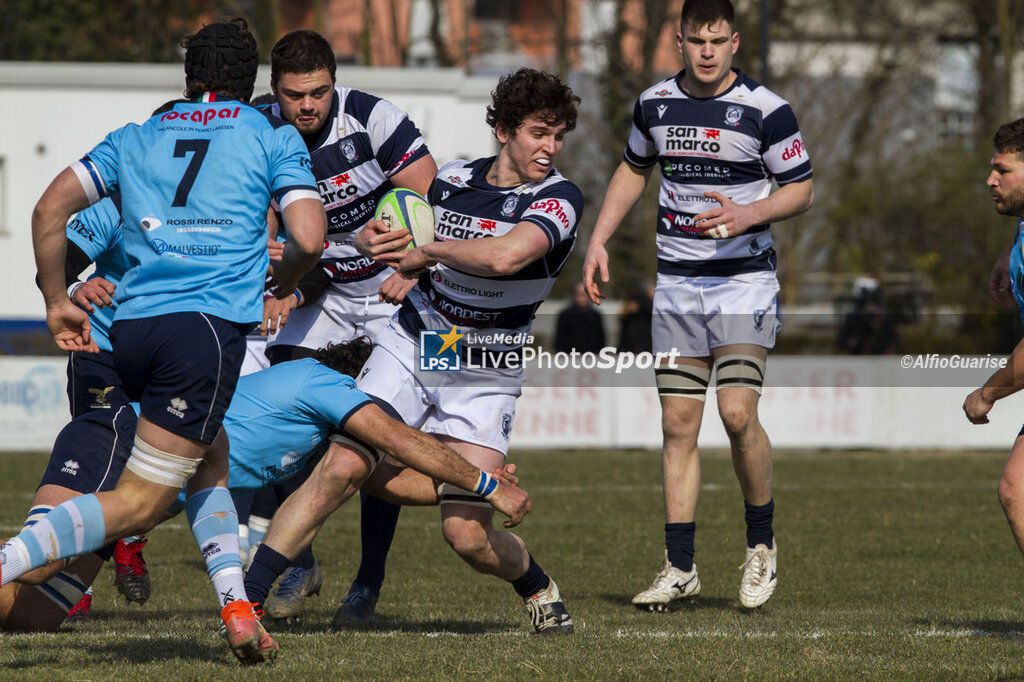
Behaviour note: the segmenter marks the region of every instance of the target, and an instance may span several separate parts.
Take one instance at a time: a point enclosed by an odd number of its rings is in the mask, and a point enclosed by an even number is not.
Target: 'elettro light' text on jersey
[[[644,169],[658,164],[662,172],[657,231],[659,272],[686,276],[713,275],[727,276],[749,271],[774,270],[775,260],[770,224],[754,226],[739,236],[716,241],[701,234],[707,228],[695,223],[694,216],[720,205],[703,193],[717,191],[739,204],[748,204],[769,196],[773,179],[781,185],[811,179],[812,169],[795,117],[787,102],[737,70],[736,79],[732,86],[719,96],[702,99],[690,97],[678,87],[683,73],[659,83],[642,93],[635,106],[632,130],[624,157],[630,165]]]

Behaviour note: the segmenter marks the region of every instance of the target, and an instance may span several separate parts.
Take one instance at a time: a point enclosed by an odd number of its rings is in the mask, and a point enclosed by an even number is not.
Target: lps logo
[[[457,332],[457,327],[453,326],[447,334],[434,330],[424,330],[420,332],[419,371],[457,371],[461,369],[461,339],[464,335]]]

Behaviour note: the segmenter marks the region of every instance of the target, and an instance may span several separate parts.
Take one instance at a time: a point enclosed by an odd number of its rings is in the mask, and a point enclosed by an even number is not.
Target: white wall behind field
[[[899,356],[865,358],[836,357],[772,356],[768,363],[768,383],[761,402],[760,416],[775,447],[783,448],[976,449],[1009,449],[1024,419],[1024,393],[999,401],[991,413],[991,423],[980,427],[967,422],[960,407],[973,386],[985,380],[988,370],[939,375],[925,370],[901,370]],[[512,448],[660,448],[660,410],[651,372],[630,376],[630,384],[618,387],[598,386],[607,379],[594,375],[571,375],[557,371],[532,372],[517,405],[512,437]],[[49,450],[55,437],[69,418],[65,388],[65,361],[60,358],[0,357],[0,450]],[[725,448],[729,444],[718,417],[714,391],[709,392],[699,445],[705,448]],[[916,386],[911,384],[944,383],[948,386]]]
[[[0,236],[0,248],[8,288],[0,314],[4,318],[43,319],[43,300],[34,285],[34,267],[30,228],[32,208],[54,176],[97,144],[108,132],[127,123],[144,121],[158,105],[181,96],[184,85],[181,65],[21,63],[4,61],[0,66]],[[439,165],[455,158],[487,156],[495,151],[494,137],[483,119],[496,78],[467,76],[456,69],[432,69],[339,68],[337,81],[390,100],[407,111],[421,129]],[[269,65],[260,65],[255,94],[269,92]]]

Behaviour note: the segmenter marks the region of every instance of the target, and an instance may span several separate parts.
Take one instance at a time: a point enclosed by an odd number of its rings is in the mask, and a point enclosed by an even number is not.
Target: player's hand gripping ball
[[[378,203],[374,218],[383,222],[391,231],[405,229],[409,231],[413,239],[407,246],[408,250],[434,241],[434,212],[429,203],[420,195],[408,189],[396,188],[386,193]]]

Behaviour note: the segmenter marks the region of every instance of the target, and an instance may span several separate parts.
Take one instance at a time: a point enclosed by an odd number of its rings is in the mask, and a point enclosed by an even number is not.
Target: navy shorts
[[[55,440],[50,459],[40,485],[48,484],[61,486],[85,494],[113,490],[125,466],[132,449],[137,423],[136,413],[130,405],[124,405],[108,410],[92,410],[73,420],[62,429]]]
[[[128,399],[114,366],[113,352],[102,350],[98,353],[70,352],[67,370],[68,381],[67,391],[71,413],[73,418],[95,409],[110,410],[128,404]]]
[[[209,444],[215,440],[234,391],[245,355],[247,333],[252,325],[235,323],[205,313],[185,312],[146,318],[115,321],[110,334],[114,352],[116,369],[128,396],[140,402],[142,415],[151,422],[177,435]]]

